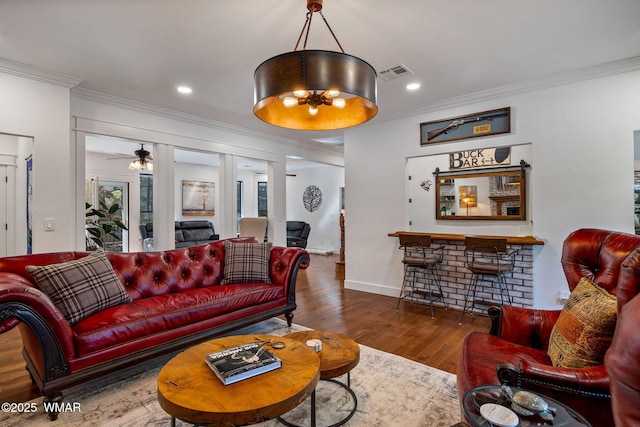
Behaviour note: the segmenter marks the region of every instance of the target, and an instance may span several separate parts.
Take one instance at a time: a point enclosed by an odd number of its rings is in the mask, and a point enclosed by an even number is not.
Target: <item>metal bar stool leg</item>
[[[436,268],[433,271],[436,280],[435,282],[437,286],[439,294],[441,295],[441,299],[443,303],[445,311],[448,307],[446,301],[444,297],[444,294],[442,290],[440,277],[438,272]]]
[[[472,298],[472,303],[470,309],[471,310],[473,309],[475,302],[476,289],[478,278],[476,274],[472,274],[472,275],[467,292],[460,321],[459,324],[462,325],[465,313],[469,305],[469,301],[470,295]]]
[[[428,294],[430,310],[431,318],[434,319],[433,301],[432,284],[433,280],[434,282],[434,272],[432,268],[427,268],[427,273],[425,278],[426,280],[426,285],[428,289]]]
[[[406,288],[408,270],[411,268],[406,264],[405,263],[404,270],[404,275],[400,293],[397,304],[396,310],[398,310],[401,301],[404,297],[405,288]]]
[[[501,287],[500,291],[505,293],[507,298],[507,301],[511,306],[512,302],[505,274],[501,274],[498,276],[498,280]],[[503,304],[504,306],[504,301]]]

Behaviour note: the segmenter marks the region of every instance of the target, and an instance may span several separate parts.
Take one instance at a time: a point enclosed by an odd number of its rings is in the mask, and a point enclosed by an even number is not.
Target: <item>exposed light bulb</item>
[[[339,108],[344,108],[346,104],[346,100],[343,98],[336,98],[332,100],[332,106]]]
[[[292,97],[285,97],[283,101],[285,107],[292,107],[298,105],[298,98]]]
[[[330,98],[334,98],[340,95],[340,91],[336,90],[326,90],[324,93],[325,97]]]
[[[148,171],[153,171],[153,164],[150,162],[146,162],[146,166]]]
[[[293,93],[295,97],[300,98],[305,98],[309,96],[309,91],[305,90],[294,90]]]
[[[308,110],[310,115],[313,116],[315,116],[318,112],[318,108],[316,106],[310,105]]]

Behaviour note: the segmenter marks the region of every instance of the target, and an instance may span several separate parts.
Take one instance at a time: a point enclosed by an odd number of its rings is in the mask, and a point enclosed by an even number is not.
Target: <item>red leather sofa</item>
[[[62,390],[69,387],[228,332],[241,327],[283,314],[291,325],[295,308],[295,285],[298,269],[308,267],[309,253],[302,248],[272,247],[269,257],[269,274],[272,284],[258,283],[222,284],[225,253],[224,240],[212,243],[161,252],[110,253],[106,255],[132,302],[115,306],[93,314],[72,325],[65,318],[47,295],[35,287],[32,276],[24,270],[27,265],[40,266],[64,262],[85,257],[87,252],[64,252],[0,258],[0,334],[18,325],[24,344],[23,354],[30,374],[47,401],[59,401],[62,397]],[[255,242],[254,238],[238,238],[234,242]],[[53,420],[58,414],[49,414]]]
[[[610,387],[610,379],[604,365],[575,369],[554,367],[547,353],[551,331],[562,310],[544,310],[506,306],[489,308],[492,325],[489,333],[473,332],[464,339],[457,366],[457,390],[461,403],[466,391],[481,385],[504,384],[521,387],[548,396],[564,403],[585,417],[594,426],[613,426]],[[587,277],[617,297],[618,311],[640,291],[640,236],[598,229],[580,229],[570,234],[564,242],[561,261],[570,291],[574,289],[582,277]]]

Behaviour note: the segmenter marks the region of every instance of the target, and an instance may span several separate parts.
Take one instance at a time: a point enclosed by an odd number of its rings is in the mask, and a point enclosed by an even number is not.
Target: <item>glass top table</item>
[[[492,423],[484,418],[481,414],[480,409],[482,405],[489,404],[496,404],[511,409],[511,403],[509,399],[505,397],[499,385],[490,385],[473,388],[465,394],[462,404],[465,416],[470,425],[474,427],[489,427],[507,425],[514,425],[512,424],[506,424]],[[591,424],[583,417],[575,411],[562,403],[538,393],[534,393],[547,402],[549,406],[556,409],[552,413],[554,418],[550,421],[544,419],[537,414],[529,416],[525,416],[517,414],[518,421],[515,425],[519,427],[540,426],[562,426],[591,427]],[[511,390],[515,393],[523,389],[511,387]]]

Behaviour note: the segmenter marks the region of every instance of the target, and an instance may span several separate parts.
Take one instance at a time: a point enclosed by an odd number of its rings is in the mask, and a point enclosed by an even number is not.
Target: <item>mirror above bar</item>
[[[436,219],[459,220],[526,220],[526,169],[529,165],[522,161],[520,166],[456,172],[449,172],[441,173],[437,168],[434,174],[436,178]]]

